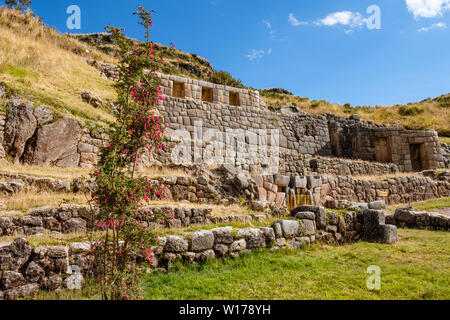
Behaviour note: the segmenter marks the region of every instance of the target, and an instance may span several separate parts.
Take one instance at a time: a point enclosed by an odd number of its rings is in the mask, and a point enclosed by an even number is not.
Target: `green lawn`
[[[255,253],[236,260],[212,261],[202,266],[180,266],[178,271],[167,274],[158,273],[148,276],[145,295],[149,299],[176,300],[191,299],[195,300],[210,299],[218,300],[241,299],[266,299],[273,300],[280,299],[297,300],[320,299],[450,299],[450,233],[399,229],[400,242],[394,245],[385,245],[361,243],[340,247],[316,246],[306,251],[282,251],[274,253],[266,252]],[[369,291],[366,286],[367,268],[371,265],[381,266],[381,291],[377,292]]]
[[[450,207],[450,197],[445,197],[447,198],[442,198],[427,200],[428,201],[417,202],[411,203],[411,207],[412,207],[417,211],[431,211],[446,207]],[[398,208],[405,207],[409,205],[407,204],[403,204],[401,205],[397,205],[388,207],[389,211],[393,212]]]

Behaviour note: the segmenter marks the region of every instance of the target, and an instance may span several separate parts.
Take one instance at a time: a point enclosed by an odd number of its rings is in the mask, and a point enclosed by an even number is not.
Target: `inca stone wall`
[[[320,199],[324,203],[330,200],[346,200],[352,202],[371,202],[377,200],[384,199],[388,205],[404,203],[422,201],[437,198],[450,197],[450,182],[447,180],[434,180],[428,177],[419,177],[415,176],[403,177],[398,177],[382,181],[371,181],[355,179],[349,176],[336,176],[324,175],[322,178],[321,195]]]
[[[349,160],[337,158],[315,157],[310,160],[310,165],[311,171],[320,174],[325,174],[345,176],[355,176],[378,175],[386,175],[398,172],[398,167],[393,164],[388,164],[373,162],[353,160]]]
[[[386,162],[391,162],[397,165],[401,171],[409,172],[430,169],[445,168],[443,153],[437,132],[433,130],[428,131],[408,130],[400,126],[395,125],[391,127],[360,121],[358,117],[351,117],[348,119],[331,115],[327,115],[328,119],[333,154],[338,157],[371,161],[379,161],[378,157],[385,158]],[[411,145],[416,145],[420,147],[421,156],[419,169],[414,168],[413,161],[411,158]],[[386,140],[386,150],[377,150],[377,140]]]
[[[70,233],[84,233],[87,231],[99,230],[105,229],[103,225],[98,225],[95,219],[98,209],[94,207],[77,205],[64,205],[59,207],[45,207],[32,209],[22,216],[8,217],[0,217],[0,236],[42,235],[46,232],[69,234]],[[177,228],[188,227],[193,225],[206,224],[229,223],[233,222],[250,223],[254,221],[261,222],[269,218],[268,214],[262,214],[254,216],[239,214],[232,214],[225,216],[211,214],[213,208],[187,208],[164,206],[140,207],[140,211],[145,218],[142,222],[143,227],[152,229]],[[167,223],[161,222],[157,222],[155,217],[159,214],[165,214],[169,218]]]
[[[389,223],[398,227],[405,228],[405,227],[409,228],[430,230],[441,231],[450,231],[450,216],[445,216],[438,213],[418,212],[409,207],[397,209],[394,214],[387,215],[385,220]]]

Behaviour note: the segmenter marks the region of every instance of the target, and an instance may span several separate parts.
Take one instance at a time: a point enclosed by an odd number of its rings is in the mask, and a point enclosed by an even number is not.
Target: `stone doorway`
[[[410,144],[410,152],[412,169],[413,171],[418,172],[423,170],[423,160],[424,154],[422,149],[423,149],[421,144]]]
[[[376,161],[380,163],[391,163],[392,161],[392,154],[390,146],[389,139],[386,137],[379,137],[381,138],[376,138],[376,144],[375,142],[376,150]]]

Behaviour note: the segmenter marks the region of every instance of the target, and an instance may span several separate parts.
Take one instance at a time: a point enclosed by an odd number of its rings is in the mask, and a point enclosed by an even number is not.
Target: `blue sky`
[[[197,54],[209,60],[216,69],[227,70],[246,84],[256,88],[280,87],[290,90],[295,94],[313,99],[356,105],[388,105],[418,101],[450,92],[450,0],[271,0],[170,0],[158,1],[136,0],[121,1],[87,0],[33,0],[32,10],[48,24],[63,32],[87,33],[102,32],[107,24],[126,27],[126,35],[142,40],[143,32],[132,13],[139,5],[158,11],[154,18],[153,41],[168,45],[172,41],[178,49]],[[69,31],[66,26],[68,5],[78,5],[81,10],[81,30]],[[367,8],[372,5],[379,6],[381,14],[381,29],[368,29],[366,21],[371,15],[367,13]]]

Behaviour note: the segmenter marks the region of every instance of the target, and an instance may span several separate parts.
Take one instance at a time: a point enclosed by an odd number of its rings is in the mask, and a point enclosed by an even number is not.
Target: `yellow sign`
[[[387,197],[389,196],[389,192],[387,191],[379,191],[378,194],[379,197]]]

